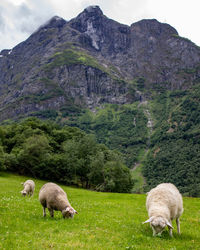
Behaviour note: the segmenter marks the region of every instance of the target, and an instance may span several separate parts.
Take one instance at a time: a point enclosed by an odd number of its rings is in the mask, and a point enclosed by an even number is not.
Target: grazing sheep
[[[54,210],[62,212],[63,218],[73,218],[74,214],[78,212],[70,205],[70,204],[67,198],[67,196],[63,189],[56,184],[52,183],[47,183],[41,187],[39,194],[39,200],[41,204],[43,207],[43,214],[44,218],[46,216],[46,212],[45,210],[47,207],[49,211],[52,218],[54,215]]]
[[[24,188],[21,192],[22,195],[24,196],[28,195],[27,196],[29,195],[32,196],[34,192],[35,186],[35,185],[34,181],[30,180],[25,181],[27,182],[21,183],[24,187]]]
[[[146,207],[148,212],[149,218],[148,220],[143,223],[147,223],[149,222],[153,230],[153,236],[157,235],[157,234],[161,235],[162,232],[167,225],[168,227],[170,236],[172,236],[172,228],[173,230],[172,223],[171,225],[173,219],[176,219],[177,229],[177,230],[180,235],[180,227],[179,218],[181,215],[183,211],[183,204],[182,197],[178,190],[173,184],[169,183],[163,183],[158,185],[158,186],[154,188],[148,193],[146,201]]]

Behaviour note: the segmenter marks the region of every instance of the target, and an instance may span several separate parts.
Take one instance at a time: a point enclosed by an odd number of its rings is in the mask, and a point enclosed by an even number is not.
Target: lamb
[[[179,235],[180,233],[180,225],[179,218],[183,212],[183,204],[182,197],[180,193],[176,187],[172,184],[170,183],[162,183],[148,192],[146,200],[146,206],[148,213],[149,217],[150,218],[146,221],[142,223],[147,223],[149,222],[152,228],[153,232],[153,236],[160,235],[163,231],[166,226],[168,226],[170,235],[172,238],[172,228],[173,230],[172,221],[174,219],[176,219],[177,229]]]
[[[63,189],[61,187],[54,183],[47,183],[41,187],[39,194],[39,200],[41,204],[43,207],[43,214],[44,218],[46,216],[46,212],[45,209],[48,208],[51,217],[54,217],[54,210],[59,211],[61,211],[63,218],[73,218],[75,213],[77,214],[77,212],[70,204],[67,198],[67,196]]]
[[[20,191],[23,196],[27,196],[25,195],[29,196],[28,195],[32,196],[34,192],[35,186],[35,185],[34,181],[30,180],[25,181],[27,182],[21,183],[24,187],[25,188],[21,191]]]

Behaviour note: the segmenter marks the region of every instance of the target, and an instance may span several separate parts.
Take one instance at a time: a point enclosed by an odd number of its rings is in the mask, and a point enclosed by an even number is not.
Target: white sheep
[[[179,218],[181,215],[183,211],[183,204],[182,197],[180,193],[176,187],[173,184],[169,183],[162,183],[148,192],[146,200],[146,206],[148,213],[149,217],[150,218],[146,221],[142,223],[147,223],[149,222],[152,228],[153,232],[153,236],[157,235],[157,234],[161,235],[162,232],[167,225],[168,227],[170,236],[172,236],[172,228],[173,230],[172,221],[172,220],[176,218],[177,230],[180,235],[180,225]]]
[[[43,214],[44,218],[46,216],[46,212],[45,210],[47,207],[49,211],[52,218],[54,215],[54,210],[59,211],[61,211],[63,218],[73,218],[74,214],[78,212],[70,205],[70,204],[67,198],[67,196],[63,189],[61,187],[54,183],[47,183],[41,187],[39,194],[39,200],[41,204],[43,207]]]
[[[25,195],[29,196],[28,195],[32,196],[34,192],[35,186],[35,185],[34,181],[30,180],[25,181],[27,182],[21,183],[24,187],[25,188],[21,191],[20,191],[23,196],[27,196]]]

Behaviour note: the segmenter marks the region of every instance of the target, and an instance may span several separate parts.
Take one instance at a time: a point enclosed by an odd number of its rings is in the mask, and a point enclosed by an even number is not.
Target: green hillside
[[[47,178],[67,184],[76,184],[101,191],[126,192],[142,193],[162,182],[173,182],[185,196],[200,197],[200,99],[200,88],[197,84],[187,90],[170,91],[162,88],[155,95],[152,89],[152,99],[148,101],[122,105],[112,104],[105,105],[93,112],[84,108],[82,112],[60,117],[54,124],[51,120],[43,121],[32,118],[16,123],[5,121],[0,128],[0,166],[5,165],[9,170],[42,178]],[[37,148],[42,147],[36,155],[32,154],[33,145]],[[154,124],[150,130],[147,125],[150,118]],[[127,167],[132,170],[131,177]]]
[[[176,227],[174,230],[174,236],[171,240],[167,231],[164,231],[161,237],[152,237],[152,231],[148,224],[142,225],[142,222],[146,220],[147,214],[145,207],[145,195],[106,193],[100,193],[63,186],[62,187],[67,193],[71,205],[80,213],[72,219],[64,220],[60,212],[56,212],[54,218],[50,218],[49,213],[44,219],[42,215],[42,207],[38,200],[38,191],[45,182],[34,178],[36,185],[35,193],[33,197],[22,197],[19,191],[23,189],[21,183],[29,177],[15,175],[1,172],[0,177],[0,249],[199,249],[200,241],[199,212],[200,214],[200,199],[196,198],[184,198],[184,212],[181,218],[181,236],[177,235]]]
[[[99,143],[102,143],[106,145],[111,149],[117,150],[121,152],[128,167],[132,168],[135,162],[139,159],[141,152],[146,148],[147,136],[147,126],[146,128],[147,119],[143,111],[138,108],[138,102],[134,102],[136,103],[123,105],[111,104],[104,105],[102,109],[97,109],[95,113],[94,113],[89,110],[87,110],[78,116],[74,117],[70,117],[65,123],[71,126],[75,126],[80,128],[88,133],[94,133]]]
[[[151,188],[162,182],[171,182],[175,184],[184,195],[200,197],[200,100],[200,86],[197,84],[186,90],[169,91],[164,88],[160,88],[158,92],[151,89],[151,99],[141,103],[137,102],[127,105],[107,105],[102,109],[97,110],[95,113],[88,111],[66,121],[67,124],[79,127],[89,133],[94,133],[98,141],[105,144],[111,149],[115,149],[121,152],[126,164],[132,171],[134,182],[133,192],[140,192],[147,191]],[[148,124],[150,118],[153,123],[152,129],[148,129]]]
[[[197,85],[188,90],[171,92],[166,91],[157,96],[154,101],[151,102],[151,109],[155,122],[154,132],[151,138],[150,150],[144,165],[143,173],[146,178],[148,186],[147,189],[151,188],[161,182],[172,182],[176,184],[182,193],[183,193],[187,196],[200,196],[200,118],[200,86]]]

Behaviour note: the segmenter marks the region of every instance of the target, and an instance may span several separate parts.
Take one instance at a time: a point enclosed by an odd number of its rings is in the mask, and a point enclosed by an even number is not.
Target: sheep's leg
[[[179,235],[180,233],[180,222],[178,217],[176,220],[177,227],[177,231]]]
[[[172,228],[168,227],[169,229],[169,233],[170,237],[174,236],[172,234]]]
[[[54,217],[54,210],[49,208],[48,209],[51,217]]]
[[[152,228],[153,232],[153,236],[156,236],[156,232],[153,226]]]
[[[46,217],[46,209],[47,208],[43,207],[43,217]]]
[[[169,233],[170,237],[172,237],[172,231],[173,229],[169,226],[168,225]],[[170,219],[170,221],[171,226],[172,224]]]

